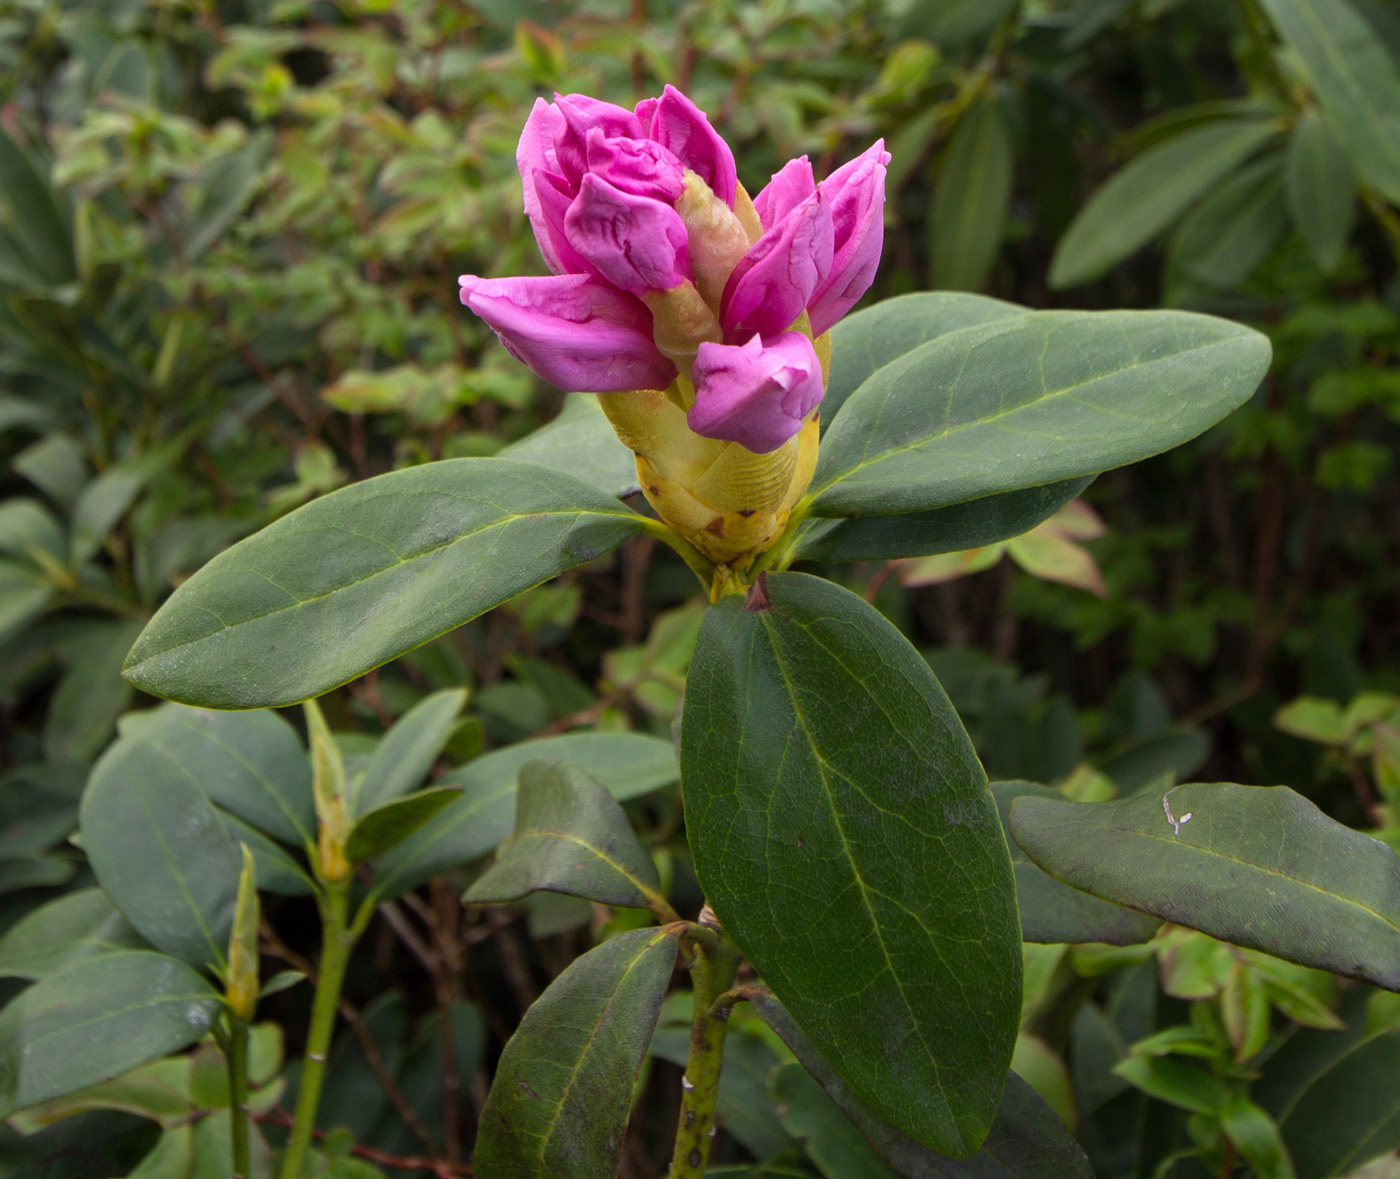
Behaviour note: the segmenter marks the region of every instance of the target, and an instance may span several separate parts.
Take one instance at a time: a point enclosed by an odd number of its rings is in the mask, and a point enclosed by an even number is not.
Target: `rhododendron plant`
[[[656,391],[685,413],[685,423],[664,411],[659,398],[604,399],[603,407],[638,458],[642,488],[659,514],[717,564],[742,568],[776,539],[811,476],[829,330],[866,292],[876,272],[883,236],[884,177],[889,157],[881,140],[818,184],[806,156],[788,163],[752,201],[738,178],[732,152],[694,103],[670,85],[660,97],[642,100],[633,111],[577,94],[535,101],[516,154],[524,188],[524,204],[550,277],[461,278],[461,300],[495,330],[505,347],[545,379],[566,389],[611,394]],[[686,432],[772,458],[759,462],[685,437]],[[648,419],[664,416],[664,430]],[[806,446],[796,437],[809,427]]]
[[[125,674],[143,690],[207,708],[246,709],[307,701],[643,533],[667,543],[699,577],[710,599],[689,664],[676,743],[639,733],[573,733],[501,754],[503,771],[368,807],[380,784],[349,773],[317,707],[308,705],[317,832],[307,862],[327,928],[284,1179],[303,1176],[348,946],[380,905],[437,873],[498,852],[469,870],[468,904],[508,903],[542,889],[636,911],[556,977],[503,1047],[470,1162],[478,1179],[566,1179],[617,1174],[636,1079],[677,964],[691,973],[692,1021],[670,1177],[698,1179],[708,1165],[730,1010],[748,1002],[892,1168],[902,1175],[1003,1174],[1089,1179],[1088,1163],[1057,1114],[1009,1070],[1021,1011],[1022,940],[1126,942],[1151,936],[1153,920],[1055,885],[1021,908],[1006,835],[971,742],[927,662],[871,604],[831,580],[789,571],[791,564],[919,557],[994,544],[1030,530],[1073,499],[1097,472],[1161,452],[1202,432],[1254,392],[1269,358],[1262,336],[1219,319],[1176,312],[1039,312],[970,294],[912,293],[848,315],[877,274],[888,154],[877,141],[819,181],[806,157],[790,161],[750,200],[729,147],[691,100],[672,88],[631,108],[575,94],[534,103],[518,145],[525,206],[550,275],[461,279],[461,299],[540,377],[576,394],[560,418],[499,454],[397,469],[312,501],[231,548],[181,585],[141,634]],[[706,899],[671,895],[615,798],[672,783],[678,770],[693,868]],[[1023,846],[1045,849],[1060,804],[1019,797],[1007,820]],[[1187,787],[1171,847],[1213,835],[1206,787]],[[593,739],[641,742],[646,770],[600,755]],[[501,844],[499,808],[515,800],[515,838]],[[140,931],[158,945],[177,944],[159,922]],[[200,955],[213,917],[188,932]],[[436,723],[445,742],[462,695]],[[1249,930],[1276,919],[1272,901]]]

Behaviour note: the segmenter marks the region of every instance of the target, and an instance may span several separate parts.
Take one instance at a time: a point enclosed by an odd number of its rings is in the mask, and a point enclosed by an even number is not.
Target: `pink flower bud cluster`
[[[558,96],[552,105],[538,99],[522,133],[517,158],[524,184],[524,203],[550,277],[461,278],[461,301],[490,325],[510,352],[551,383],[578,391],[666,390],[682,374],[694,388],[687,424],[697,433],[767,454],[795,435],[825,392],[813,341],[853,307],[872,282],[883,243],[884,172],[890,158],[881,141],[818,184],[806,157],[790,161],[754,199],[747,233],[733,214],[742,195],[732,153],[696,105],[669,85],[660,97],[642,100],[633,111],[581,95]],[[810,331],[794,330],[805,310]],[[675,322],[688,327],[677,346]]]

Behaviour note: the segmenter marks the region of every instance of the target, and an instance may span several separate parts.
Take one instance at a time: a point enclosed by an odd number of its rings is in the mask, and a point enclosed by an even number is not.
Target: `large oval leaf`
[[[473,1161],[479,1179],[558,1179],[562,1176],[603,1177],[616,1173],[637,1073],[642,1063],[676,959],[676,930],[651,928],[617,935],[574,961],[529,1010],[503,1051],[481,1119]]]
[[[319,695],[453,628],[537,584],[605,552],[641,529],[642,518],[585,482],[534,464],[495,458],[451,460],[389,473],[332,493],[301,508],[223,553],[183,584],[156,615],[129,654],[124,673],[133,684],[153,694],[194,704],[231,709],[285,705]]]
[[[1400,203],[1400,71],[1373,28],[1344,0],[1260,0],[1277,30],[1302,62],[1319,103],[1358,174],[1393,202]]]
[[[437,785],[462,787],[462,796],[439,813],[428,827],[419,830],[381,859],[376,869],[374,891],[380,897],[396,896],[436,874],[468,862],[494,849],[512,830],[515,821],[517,782],[521,768],[535,758],[568,762],[604,785],[615,798],[623,801],[675,781],[679,773],[670,741],[637,733],[576,733],[515,744],[492,752],[443,777]]]
[[[309,760],[297,734],[288,721],[271,711],[222,712],[171,705],[125,716],[118,725],[120,737],[146,743],[165,754],[172,761],[189,768],[201,791],[213,802],[273,836],[292,844],[314,843],[316,829]]]
[[[982,296],[957,292],[916,292],[886,300],[841,319],[831,330],[832,347],[831,370],[821,408],[822,430],[828,428],[846,401],[875,371],[921,344],[961,328],[1030,314],[1025,307]]]
[[[848,519],[812,520],[797,545],[794,559],[835,561],[880,560],[925,556],[980,547],[1023,534],[1059,511],[1093,481],[1093,475],[1033,488],[993,495],[961,504],[897,516],[873,516]]]
[[[259,887],[275,892],[309,892],[310,884],[286,851],[248,824],[215,806],[206,792],[206,783],[221,779],[224,755],[213,746],[192,746],[173,752],[141,736],[127,735],[111,745],[92,770],[79,812],[83,844],[100,885],[128,922],[154,946],[196,965],[222,961],[228,944],[242,860],[239,843],[246,843],[256,859]]]
[[[1030,860],[1019,846],[1012,844],[1011,853],[1016,882],[1023,941],[1041,944],[1069,944],[1093,942],[1121,945],[1139,944],[1148,941],[1160,926],[1160,922],[1142,913],[1106,901],[1056,880]],[[1020,797],[1052,798],[1063,802],[1063,796],[1047,787],[1025,782],[995,782],[991,788],[1004,824],[1011,804]]]
[[[772,995],[757,994],[751,1000],[763,1019],[777,1032],[830,1101],[817,1102],[804,1084],[814,1121],[829,1127],[844,1120],[830,1107],[833,1102],[881,1158],[893,1166],[904,1179],[1093,1179],[1089,1162],[1060,1117],[1014,1072],[1008,1076],[996,1120],[982,1148],[971,1158],[956,1161],[930,1151],[894,1129],[855,1096]]]
[[[1400,991],[1400,860],[1386,844],[1332,821],[1314,805],[1286,787],[1263,788],[1219,783],[1182,785],[1166,793],[1148,792],[1114,802],[1077,804],[1023,796],[1012,804],[1008,821],[1015,840],[1041,869],[1079,889],[1239,945]]]
[[[947,1153],[967,1156],[979,1147],[995,1114],[1009,1063],[1019,1014],[1021,953],[1010,862],[996,811],[970,742],[927,664],[872,606],[829,582],[796,573],[769,576],[746,602],[731,596],[708,613],[690,667],[682,729],[682,775],[688,833],[699,877],[720,920],[812,1041],[860,1098],[908,1136]]]
[[[1339,264],[1355,219],[1356,194],[1352,168],[1322,116],[1313,108],[1301,113],[1290,134],[1286,167],[1286,195],[1292,218],[1321,268],[1330,274]]]
[[[405,713],[379,741],[364,769],[355,775],[350,785],[352,815],[359,815],[393,800],[421,785],[449,738],[466,699],[466,689],[446,689],[427,696]]]
[[[943,288],[977,290],[983,286],[997,258],[1011,195],[1016,156],[1014,138],[1001,105],[992,91],[986,91],[959,118],[941,163],[931,209],[929,247],[933,285]]]
[[[34,984],[0,1012],[0,1117],[51,1098],[71,1093],[188,1045],[210,1031],[222,1004],[214,989],[188,965],[160,954],[144,951],[126,951],[84,961]]]
[[[851,396],[823,439],[809,509],[818,516],[879,516],[924,511],[995,494],[1096,473],[1160,453],[1204,431],[1253,394],[1267,367],[1271,348],[1263,335],[1222,319],[1181,312],[1037,312],[941,335],[880,368]]]
[[[621,497],[640,490],[635,456],[620,440],[600,406],[595,394],[573,393],[566,396],[560,412],[553,420],[499,452],[499,457],[531,462],[580,479],[609,495]]]
[[[1189,205],[1282,128],[1278,120],[1230,119],[1216,121],[1184,132],[1147,151],[1112,176],[1081,209],[1058,244],[1050,268],[1050,286],[1060,288],[1088,282],[1102,275],[1172,224]]]

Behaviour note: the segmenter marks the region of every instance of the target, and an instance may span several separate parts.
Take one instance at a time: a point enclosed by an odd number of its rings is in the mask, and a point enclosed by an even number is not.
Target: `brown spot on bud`
[[[740,509],[737,513],[740,517],[747,518],[751,517],[756,514],[756,510],[752,509]]]

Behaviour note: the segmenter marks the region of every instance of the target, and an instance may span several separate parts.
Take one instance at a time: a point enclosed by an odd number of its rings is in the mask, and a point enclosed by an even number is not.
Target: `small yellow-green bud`
[[[322,879],[331,883],[340,883],[350,876],[350,865],[344,851],[350,830],[347,796],[347,779],[342,758],[319,706],[314,699],[305,702],[303,706],[310,740],[313,775],[313,794],[318,821],[318,870]]]
[[[228,952],[226,999],[234,1016],[246,1022],[253,1018],[260,990],[258,945],[259,907],[254,859],[246,844],[241,844],[243,863],[238,885],[234,919]]]

